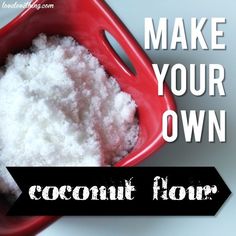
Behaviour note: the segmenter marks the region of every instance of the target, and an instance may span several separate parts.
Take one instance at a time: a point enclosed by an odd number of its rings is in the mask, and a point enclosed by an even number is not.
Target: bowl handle
[[[99,32],[100,38],[108,49],[112,55],[123,69],[128,77],[134,78],[137,80],[145,80],[145,84],[147,83],[151,83],[150,86],[153,87],[153,92],[157,93],[156,92],[157,86],[156,81],[152,67],[152,63],[138,43],[134,38],[129,31],[108,5],[104,1],[98,0],[93,0],[99,10],[97,18],[103,18],[103,20],[100,19]],[[123,62],[114,50],[108,41],[105,35],[105,30],[112,35],[120,45],[128,56],[130,60],[134,67],[136,73],[134,75]]]

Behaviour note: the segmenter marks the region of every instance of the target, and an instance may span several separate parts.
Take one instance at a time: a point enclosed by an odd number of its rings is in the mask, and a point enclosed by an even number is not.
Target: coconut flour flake
[[[41,33],[34,41],[30,50],[8,57],[7,63],[0,73],[0,192],[18,194],[18,188],[6,170],[5,166],[100,166],[113,164],[128,153],[135,145],[138,135],[138,125],[135,117],[136,105],[129,94],[121,91],[119,86],[115,79],[108,76],[96,58],[89,53],[87,49],[80,45],[72,37],[60,37],[54,36],[48,37]]]

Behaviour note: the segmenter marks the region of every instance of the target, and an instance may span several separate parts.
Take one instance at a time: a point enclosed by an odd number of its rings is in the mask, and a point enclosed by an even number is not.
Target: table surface
[[[210,17],[226,17],[228,23],[224,25],[225,36],[223,40],[227,46],[227,51],[219,51],[205,50],[193,51],[189,50],[185,51],[180,49],[174,50],[161,50],[157,51],[151,50],[147,51],[153,62],[161,64],[168,63],[170,64],[181,63],[187,67],[191,63],[199,64],[203,63],[207,64],[214,63],[224,64],[226,72],[225,88],[226,92],[226,97],[209,97],[207,93],[203,96],[197,98],[189,93],[182,97],[176,97],[178,108],[186,110],[193,109],[199,110],[201,109],[206,110],[213,109],[217,110],[224,109],[227,113],[227,143],[222,143],[217,142],[213,143],[207,143],[207,131],[203,132],[204,137],[202,143],[185,143],[181,129],[178,140],[171,144],[166,145],[163,149],[144,162],[141,166],[215,166],[233,193],[217,214],[216,216],[210,217],[175,217],[177,216],[156,217],[63,217],[52,225],[39,234],[40,236],[55,235],[78,235],[89,236],[94,235],[98,236],[121,235],[149,236],[160,235],[170,236],[174,235],[189,236],[209,235],[220,236],[224,235],[231,236],[235,236],[236,227],[235,225],[236,203],[236,198],[234,194],[236,190],[236,157],[235,159],[236,147],[235,143],[236,137],[235,113],[236,87],[236,67],[234,64],[236,60],[236,35],[235,31],[236,17],[235,11],[236,3],[234,0],[227,0],[223,1],[215,0],[210,0],[206,1],[202,0],[190,2],[186,0],[172,1],[168,0],[162,1],[149,0],[143,1],[136,1],[134,0],[124,1],[106,0],[123,21],[141,45],[143,47],[144,23],[144,17],[152,17],[157,23],[158,17],[167,17],[169,21],[169,35],[171,35],[174,17],[184,17],[188,39],[190,42],[190,17],[206,17],[209,19],[206,25],[206,40],[210,43]],[[21,10],[17,9],[2,9],[0,4],[0,27],[2,26],[15,16]],[[7,2],[15,2],[15,0],[7,0]],[[170,82],[170,76],[168,75],[167,81]],[[24,0],[19,0],[19,2],[27,2]],[[4,0],[0,0],[1,5]]]

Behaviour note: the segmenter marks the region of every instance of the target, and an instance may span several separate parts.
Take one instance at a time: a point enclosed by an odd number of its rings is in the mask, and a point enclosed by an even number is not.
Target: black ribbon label
[[[215,215],[224,202],[229,196],[231,192],[222,179],[214,167],[132,167],[126,168],[104,167],[8,167],[9,171],[15,180],[22,192],[22,193],[9,211],[8,215],[113,215]]]

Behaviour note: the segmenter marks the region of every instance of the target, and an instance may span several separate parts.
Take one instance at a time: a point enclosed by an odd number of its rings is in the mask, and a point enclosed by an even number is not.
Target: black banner
[[[7,215],[215,215],[224,202],[229,196],[231,192],[222,179],[214,167],[130,167],[126,168],[104,167],[8,167],[8,169],[20,188],[22,193],[9,211]]]

